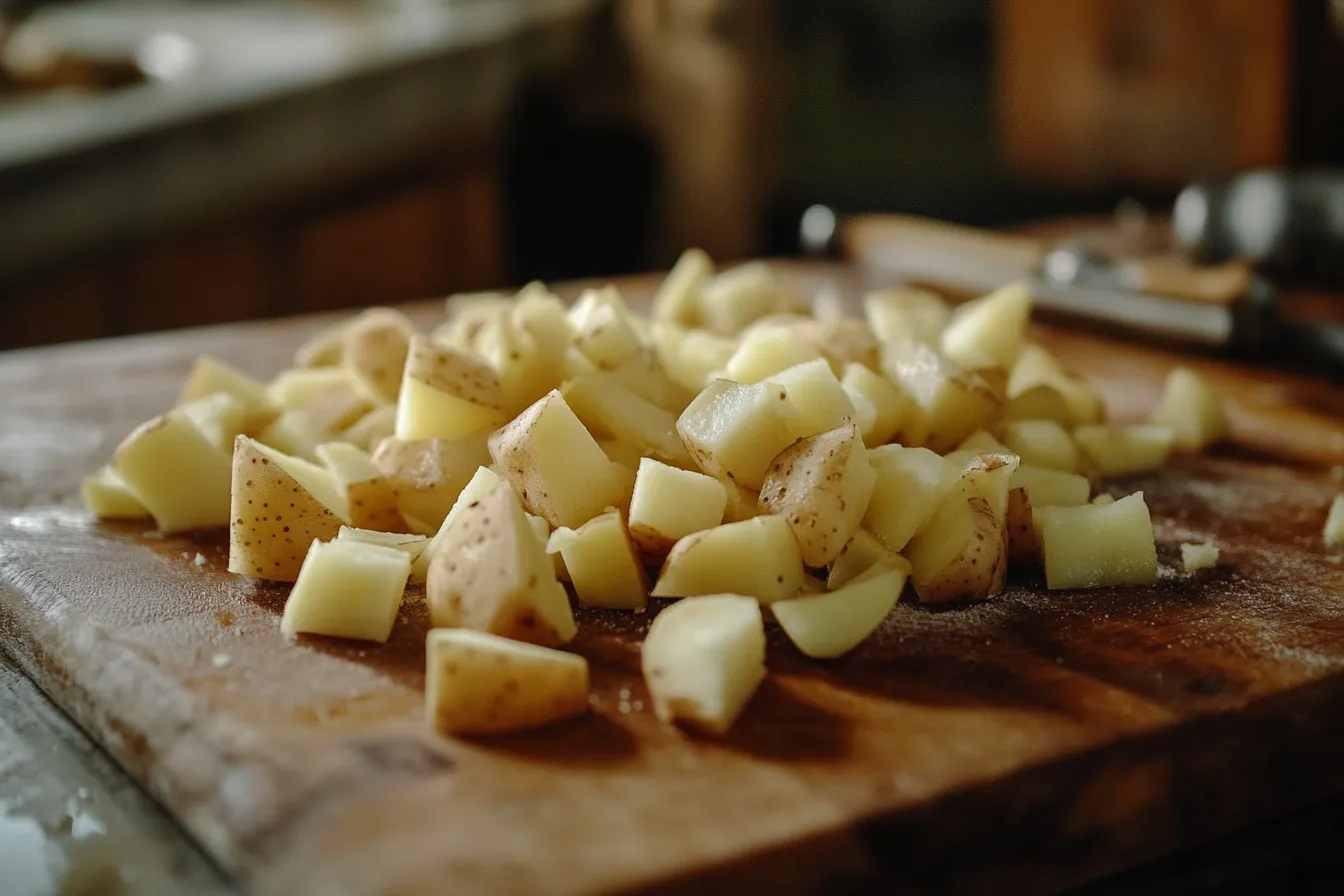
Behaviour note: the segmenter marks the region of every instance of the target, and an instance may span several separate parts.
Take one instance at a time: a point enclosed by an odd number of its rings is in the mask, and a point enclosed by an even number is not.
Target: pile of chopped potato
[[[909,582],[922,603],[982,601],[1002,592],[1011,564],[1040,564],[1050,589],[1152,583],[1159,574],[1152,525],[1142,494],[1092,500],[1095,479],[1154,469],[1174,450],[1198,450],[1221,437],[1226,426],[1218,397],[1194,372],[1175,370],[1149,425],[1110,426],[1099,396],[1027,336],[1030,295],[1014,285],[953,309],[931,293],[900,288],[866,295],[861,319],[813,312],[763,263],[715,273],[706,254],[692,249],[669,272],[647,317],[634,314],[615,287],[588,290],[570,307],[537,283],[512,296],[484,294],[451,297],[445,324],[425,335],[394,309],[373,309],[316,336],[299,350],[294,366],[264,384],[213,358],[199,359],[175,408],[135,430],[83,488],[87,507],[104,518],[152,517],[164,532],[229,526],[229,570],[240,575],[295,583],[282,619],[282,630],[380,642],[390,637],[407,585],[424,583],[432,626],[427,645],[429,718],[442,732],[487,733],[529,728],[582,712],[589,706],[587,661],[561,649],[579,629],[571,605],[643,611],[649,598],[686,598],[659,613],[643,645],[643,669],[657,716],[718,734],[729,729],[765,675],[765,621],[773,620],[804,655],[825,659],[845,655],[880,627]]]

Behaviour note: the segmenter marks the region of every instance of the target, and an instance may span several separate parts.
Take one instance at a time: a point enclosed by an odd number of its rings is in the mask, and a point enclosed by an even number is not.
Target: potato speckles
[[[283,581],[293,581],[297,578],[305,551],[313,539],[328,540],[336,537],[342,521],[311,494],[298,486],[293,477],[260,453],[262,449],[251,439],[241,437],[235,442],[234,471],[251,470],[253,475],[246,477],[235,474],[230,514],[234,521],[230,529],[229,571],[241,573],[251,572],[261,577]],[[291,503],[294,508],[282,525],[280,518],[251,509],[259,505],[264,509],[280,495],[293,494],[295,488],[300,499]]]
[[[859,525],[873,489],[875,474],[856,426],[849,424],[819,435],[797,440],[777,455],[767,471],[759,496],[760,507],[765,511],[786,516],[799,543],[804,564],[814,567],[825,566],[836,558]]]

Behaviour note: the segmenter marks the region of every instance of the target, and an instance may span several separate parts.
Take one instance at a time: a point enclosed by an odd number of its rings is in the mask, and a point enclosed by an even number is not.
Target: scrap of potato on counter
[[[427,645],[427,718],[444,733],[489,734],[539,726],[587,711],[589,667],[570,645],[590,611],[643,612],[650,597],[680,600],[657,615],[644,643],[643,669],[656,716],[717,735],[729,731],[766,674],[764,625],[777,624],[802,654],[826,661],[858,648],[887,619],[908,583],[923,603],[982,601],[1001,593],[1014,565],[1038,565],[1052,590],[1151,583],[1159,576],[1153,528],[1142,493],[1092,496],[1096,479],[1156,469],[1175,451],[1201,450],[1226,434],[1226,419],[1216,393],[1191,369],[1174,370],[1149,423],[1110,425],[1098,394],[1028,337],[1030,294],[1014,285],[955,308],[922,290],[885,290],[866,295],[861,318],[815,313],[763,263],[715,273],[707,256],[693,249],[666,276],[647,318],[632,311],[616,287],[588,290],[570,307],[536,283],[518,293],[454,296],[446,323],[425,335],[397,310],[372,309],[300,346],[293,366],[265,384],[215,358],[200,358],[175,408],[135,430],[82,488],[89,511],[113,519],[151,516],[163,531],[229,526],[231,573],[295,583],[281,622],[283,631],[383,642],[392,633],[408,586],[424,586],[432,626]],[[1217,563],[1216,547],[1184,545],[1185,565],[1191,570]],[[1344,504],[1337,502],[1325,532],[1329,543],[1344,540]]]

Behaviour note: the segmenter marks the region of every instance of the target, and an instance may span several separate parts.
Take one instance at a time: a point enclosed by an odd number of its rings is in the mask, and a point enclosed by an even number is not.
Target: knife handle
[[[1031,237],[999,233],[912,216],[876,214],[850,217],[845,221],[840,237],[840,247],[844,256],[862,266],[899,271],[910,280],[971,292],[979,292],[1034,275],[1048,247],[1045,242]]]
[[[1198,266],[1168,258],[1126,259],[1117,263],[1117,272],[1123,284],[1131,290],[1210,304],[1231,305],[1245,296],[1250,286],[1251,272],[1249,265],[1241,262],[1230,262],[1216,265]]]

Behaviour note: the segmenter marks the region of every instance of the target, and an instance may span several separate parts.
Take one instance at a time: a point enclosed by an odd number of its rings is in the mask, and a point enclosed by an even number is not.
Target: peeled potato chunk
[[[336,537],[337,541],[355,541],[399,550],[407,554],[412,564],[412,571],[409,580],[413,583],[424,581],[424,572],[417,578],[415,568],[423,556],[430,542],[429,538],[423,535],[365,529],[347,526],[341,526]]]
[[[788,398],[798,413],[793,433],[798,437],[807,437],[828,431],[855,421],[856,412],[849,395],[826,361],[819,359],[794,366],[771,376],[770,381],[785,388]]]
[[[586,713],[589,706],[589,674],[587,661],[581,656],[537,645],[522,643],[480,631],[438,628],[430,631],[426,639],[426,706],[429,724],[444,735],[491,735],[532,729]]]
[[[229,458],[180,408],[145,423],[128,435],[116,450],[109,465],[133,496],[149,511],[160,531],[173,532],[225,526],[229,520],[229,497],[230,467]]]
[[[831,565],[825,584],[826,589],[835,591],[876,565],[903,569],[908,575],[911,570],[909,562],[901,555],[892,551],[873,534],[864,529],[858,529]]]
[[[1010,370],[1021,351],[1032,304],[1030,294],[1023,284],[1012,284],[956,308],[941,335],[941,344],[944,354],[967,369],[991,367]]]
[[[420,336],[413,336],[410,341],[398,397],[395,433],[401,439],[412,439],[438,437],[450,439],[491,430],[505,422],[504,397],[495,373],[487,365],[462,351],[444,346],[437,346]]]
[[[724,366],[723,376],[727,379],[746,384],[761,382],[784,370],[820,357],[820,353],[788,328],[779,326],[770,326],[751,330],[744,334],[735,351]]]
[[[491,462],[485,434],[473,434],[455,439],[402,439],[395,437],[386,438],[378,445],[371,458],[373,465],[387,478],[395,492],[398,508],[403,515],[435,530],[440,525],[466,484],[480,467]]]
[[[1158,570],[1154,536],[1149,512],[1141,491],[1105,505],[1090,504],[1076,507],[1041,507],[1032,512],[1045,567],[1047,588],[1068,589],[1152,583],[1157,580]]]
[[[755,320],[783,309],[788,301],[768,264],[758,261],[746,263],[708,278],[700,287],[700,315],[707,328],[720,334],[731,335],[739,332]]]
[[[555,577],[554,564],[533,531],[528,518],[511,487],[502,482],[492,487],[483,497],[467,504],[448,528],[429,563],[427,596],[433,626],[470,628],[545,646],[556,646],[571,641],[577,630],[566,592]]]
[[[378,642],[387,641],[397,618],[411,566],[411,558],[405,551],[348,538],[328,542],[314,541],[308,551],[285,607],[280,629],[287,634],[307,633]]]
[[[792,598],[771,604],[771,609],[776,619],[794,645],[807,656],[822,659],[839,657],[856,647],[878,627],[895,606],[907,578],[907,571],[899,566],[877,564],[839,588],[825,593]]]
[[[631,543],[619,510],[610,510],[590,520],[576,530],[558,529],[550,537],[556,540],[567,573],[581,605],[598,607],[641,610],[647,605],[647,586],[644,572]]]
[[[600,427],[619,439],[638,446],[646,455],[678,465],[690,466],[691,459],[677,432],[676,415],[647,401],[624,387],[614,376],[593,372],[570,379],[561,390],[566,402],[582,422],[592,429]]]
[[[900,435],[903,444],[925,446],[938,453],[947,452],[976,430],[985,428],[997,422],[1003,411],[1003,399],[983,377],[958,365],[930,346],[912,341],[887,344],[883,354],[883,369],[913,400]]]
[[[876,475],[872,493],[862,521],[863,527],[871,532],[893,551],[901,551],[933,512],[952,479],[947,474],[947,463],[935,453],[923,448],[904,448],[896,444],[872,449],[868,455]]]
[[[1344,495],[1334,497],[1323,531],[1324,544],[1328,547],[1336,547],[1344,545]]]
[[[348,443],[334,442],[319,445],[316,451],[318,457],[332,474],[341,502],[341,506],[333,508],[349,525],[358,528],[394,532],[406,531],[406,523],[398,508],[399,496],[394,485],[373,463],[368,453]]]
[[[1035,467],[1022,463],[1014,473],[1010,482],[1011,487],[1022,487],[1033,506],[1077,506],[1088,502],[1091,490],[1090,482],[1083,476],[1058,470]]]
[[[804,572],[798,544],[787,521],[777,515],[764,515],[740,522],[729,523],[689,535],[678,541],[665,562],[651,595],[658,597],[677,597],[721,593],[732,593],[753,596],[765,605],[794,595],[800,590]]]
[[[871,330],[881,343],[912,340],[935,346],[951,314],[951,308],[937,294],[921,289],[897,288],[868,293],[864,300],[865,317]]]
[[[760,606],[754,598],[730,594],[714,594],[681,601],[664,609],[654,620],[642,645],[642,670],[657,717],[665,723],[679,722],[710,734],[724,735],[732,726],[765,676],[765,638]]]
[[[1169,428],[1174,436],[1174,445],[1178,450],[1200,451],[1225,437],[1228,430],[1228,423],[1221,399],[1209,383],[1189,368],[1179,367],[1170,372],[1165,382],[1163,394],[1150,419],[1152,423]]]
[[[109,467],[105,466],[94,474],[85,477],[81,483],[81,500],[87,511],[102,519],[137,519],[151,516],[149,511],[135,496],[123,480]]]
[[[1174,433],[1169,427],[1154,425],[1118,426],[1093,425],[1080,427],[1074,433],[1074,438],[1083,455],[1101,476],[1120,476],[1161,468],[1168,459],[1174,443]]]
[[[696,396],[677,421],[677,429],[691,456],[703,471],[718,478],[726,478],[747,489],[760,490],[767,469],[774,457],[794,440],[798,416],[785,388],[768,382],[746,385],[726,380],[715,380]]]
[[[1100,423],[1104,419],[1105,409],[1100,396],[1084,382],[1067,372],[1057,360],[1039,345],[1027,344],[1022,349],[1010,373],[1006,387],[1009,406],[1007,416],[1013,419],[1027,419],[1048,418],[1067,426],[1080,426]]]
[[[429,562],[447,538],[447,533],[457,515],[474,502],[486,496],[493,487],[504,482],[492,469],[482,466],[477,469],[471,478],[461,490],[458,497],[421,555],[413,564],[412,579],[424,580],[427,576]]]
[[[848,424],[812,437],[801,439],[778,454],[766,474],[759,497],[762,508],[787,520],[799,545],[803,562],[810,567],[823,567],[836,558],[858,528],[868,506],[876,476],[856,425]]]
[[[1188,572],[1215,568],[1218,564],[1220,551],[1217,545],[1209,543],[1181,543],[1180,550],[1184,569]]]
[[[714,274],[714,264],[706,252],[696,248],[691,248],[684,251],[662,282],[652,302],[652,314],[655,320],[691,327],[699,326],[700,321],[700,292],[704,284]]]
[[[265,384],[213,356],[204,355],[198,357],[178,399],[178,406],[221,392],[228,394],[238,401],[244,411],[243,428],[249,432],[264,425],[278,412],[268,397]]]
[[[1007,541],[1006,518],[1011,477],[1018,465],[1018,458],[1011,454],[987,454],[974,457],[966,463],[959,476],[903,553],[913,567],[912,582],[922,602],[940,602],[985,599],[1002,592],[1007,570]]]
[[[629,512],[629,534],[636,547],[648,556],[664,556],[679,539],[696,532],[712,528],[722,523],[728,500],[727,490],[722,482],[700,473],[679,469],[649,458],[644,458],[639,461]]]
[[[1068,431],[1054,419],[1008,421],[1003,427],[1003,443],[1010,450],[1020,456],[1022,464],[1059,470],[1072,473],[1077,471],[1080,457],[1078,449]]]
[[[850,363],[845,368],[841,382],[855,407],[856,415],[855,422],[860,423],[866,446],[875,447],[889,443],[903,424],[910,401],[901,388],[884,376],[864,365]],[[873,409],[870,421],[864,422],[861,404],[865,402]]]

